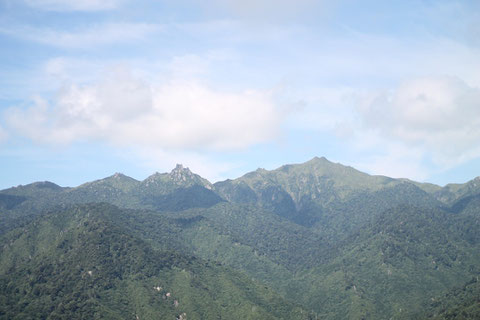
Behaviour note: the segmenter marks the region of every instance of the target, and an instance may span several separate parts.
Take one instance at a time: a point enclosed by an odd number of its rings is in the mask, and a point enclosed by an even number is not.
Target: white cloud
[[[480,156],[480,88],[465,82],[459,78],[448,76],[433,76],[429,77],[412,78],[395,87],[382,90],[355,88],[320,88],[306,92],[307,107],[300,113],[290,118],[289,125],[296,130],[306,129],[321,135],[330,135],[341,141],[349,157],[342,161],[362,170],[375,174],[382,174],[395,177],[406,177],[416,180],[428,179],[432,175],[452,168]]]
[[[400,142],[395,142],[384,140],[380,137],[374,137],[371,142],[376,141],[376,151],[370,152],[370,155],[354,161],[351,163],[355,168],[378,175],[383,175],[395,178],[409,178],[416,181],[423,181],[428,178],[431,170],[426,169],[422,162],[424,155],[424,151],[420,148],[414,148],[407,146]],[[368,139],[367,134],[364,134],[361,139]]]
[[[425,153],[433,154],[433,160],[438,164],[446,166],[465,161],[480,156],[480,88],[470,86],[458,78],[445,76],[413,79],[404,83],[394,90],[371,96],[363,105],[359,105],[357,109],[363,123],[367,129],[378,130],[379,134],[411,146],[422,148]]]
[[[170,82],[154,85],[133,77],[129,71],[119,68],[94,85],[85,86],[69,85],[61,89],[53,103],[37,98],[29,109],[11,108],[5,113],[6,124],[18,133],[41,143],[64,144],[85,140],[103,140],[120,146],[142,146],[151,148],[197,150],[201,149],[218,150],[239,149],[274,138],[278,132],[281,119],[281,115],[274,104],[271,92],[262,91],[220,92],[193,80],[182,82]]]
[[[247,16],[268,15],[272,14],[289,15],[294,15],[314,5],[318,1],[310,0],[265,0],[261,1],[251,0],[229,0],[225,1],[218,1],[240,15]]]
[[[114,9],[118,7],[124,0],[24,0],[25,3],[30,6],[39,9],[50,11],[98,11]]]
[[[319,14],[324,11],[331,1],[305,0],[264,0],[260,1],[256,0],[217,0],[211,1],[183,0],[187,2],[191,2],[204,8],[209,14],[227,14],[236,16],[242,19],[250,20],[254,20],[258,22],[263,22],[301,20],[310,15],[320,19]],[[315,10],[319,8],[323,10]]]
[[[53,92],[66,83],[73,83],[82,84],[94,82],[105,69],[107,65],[113,65],[114,61],[93,60],[95,59],[88,60],[80,58],[75,58],[60,56],[47,60],[38,70],[38,81],[51,92]],[[37,88],[41,87],[37,84]]]
[[[0,143],[6,141],[7,139],[7,135],[8,137],[6,130],[4,129],[0,126]]]
[[[57,47],[72,48],[82,48],[82,49],[104,45],[109,45],[119,43],[128,43],[145,40],[150,35],[162,30],[162,27],[158,25],[142,23],[112,23],[108,24],[98,25],[81,30],[69,31],[62,31],[50,29],[41,29],[28,26],[20,27],[0,27],[0,33],[6,34],[25,39],[31,41]]]

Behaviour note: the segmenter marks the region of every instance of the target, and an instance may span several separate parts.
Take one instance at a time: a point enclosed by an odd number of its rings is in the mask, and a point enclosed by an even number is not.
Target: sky
[[[302,163],[318,155],[365,172],[440,184],[465,182],[480,175],[480,2],[445,0],[402,1],[308,0],[135,0],[0,0],[0,189],[47,179],[63,186],[74,186],[120,172],[140,180],[155,172],[169,172],[178,162],[213,182],[238,177],[257,168],[274,169],[286,163]]]

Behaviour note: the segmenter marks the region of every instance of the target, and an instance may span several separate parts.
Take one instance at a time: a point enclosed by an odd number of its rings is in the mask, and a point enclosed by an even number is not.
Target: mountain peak
[[[308,161],[302,164],[305,165],[329,165],[336,164],[330,161],[326,158],[322,156],[323,157],[319,157],[315,156],[315,157]],[[301,163],[300,165],[302,165]]]
[[[112,177],[116,179],[120,179],[126,177],[124,174],[117,172],[112,176]]]
[[[171,171],[178,170],[183,170],[184,168],[185,167],[181,164],[176,164],[176,167]],[[184,169],[188,170],[190,169],[186,168]]]
[[[96,190],[96,191],[109,189],[113,188],[114,189],[120,190],[124,192],[127,192],[136,186],[140,182],[135,179],[118,172],[108,177],[90,182],[85,183],[75,188],[76,189],[83,189],[87,188],[91,190]]]
[[[43,188],[56,190],[61,189],[63,189],[58,185],[49,181],[38,181],[40,182],[35,182],[30,185],[37,188]]]
[[[167,176],[174,182],[179,185],[192,184],[198,184],[203,186],[209,189],[211,188],[211,183],[205,179],[198,175],[194,173],[187,167],[185,167],[181,164],[177,164],[175,168]]]
[[[22,190],[31,189],[41,189],[56,190],[60,190],[64,189],[60,186],[52,182],[48,181],[39,181],[24,185],[20,185],[7,189],[1,191],[10,190],[14,190],[18,189]]]
[[[191,172],[189,168],[185,168],[182,164],[177,164],[176,166],[168,175],[170,179],[177,183],[181,183],[189,181],[193,179],[194,179],[195,175]]]
[[[147,185],[159,185],[172,184],[176,186],[186,187],[198,184],[209,189],[211,188],[211,183],[207,180],[194,173],[187,167],[185,167],[181,164],[177,164],[173,170],[169,173],[159,173],[157,172],[143,181]]]
[[[326,162],[324,161],[331,162],[323,156],[321,157],[316,156],[309,161],[310,162],[320,162],[318,161]]]

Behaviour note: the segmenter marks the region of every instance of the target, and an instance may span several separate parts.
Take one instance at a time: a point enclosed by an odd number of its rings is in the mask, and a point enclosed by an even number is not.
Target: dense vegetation
[[[212,184],[179,165],[169,174],[155,174],[142,181],[118,174],[73,188],[63,188],[47,181],[0,191],[0,317],[8,319],[59,318],[166,319],[184,318],[193,319],[309,319],[477,319],[479,314],[480,236],[480,183],[475,179],[463,185],[438,186],[378,176],[370,176],[320,157],[300,165],[288,165],[272,171],[260,169],[237,179]]]
[[[477,277],[473,277],[470,281],[459,287],[453,289],[443,296],[433,299],[428,309],[429,310],[428,317],[438,320],[443,319],[480,319],[480,282]]]
[[[141,319],[166,318],[174,319],[182,314],[191,319],[214,319],[218,318],[239,319],[309,319],[309,314],[278,296],[274,292],[242,275],[219,265],[169,250],[155,250],[145,241],[133,235],[122,226],[122,219],[115,218],[127,214],[109,204],[93,204],[58,209],[27,225],[21,230],[14,230],[3,237],[4,248],[1,252],[0,279],[0,316],[10,319],[72,319],[76,318],[91,319],[131,319],[137,316]]]

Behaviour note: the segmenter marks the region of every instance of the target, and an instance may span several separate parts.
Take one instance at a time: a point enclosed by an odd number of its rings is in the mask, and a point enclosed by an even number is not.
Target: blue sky
[[[141,180],[156,171],[167,172],[179,162],[212,181],[234,178],[259,167],[273,169],[283,164],[304,162],[318,155],[369,173],[436,183],[464,182],[480,175],[480,3],[476,1],[438,1],[216,0],[210,1],[188,0],[0,0],[0,189],[41,180],[49,180],[64,186],[72,186],[120,172]]]

